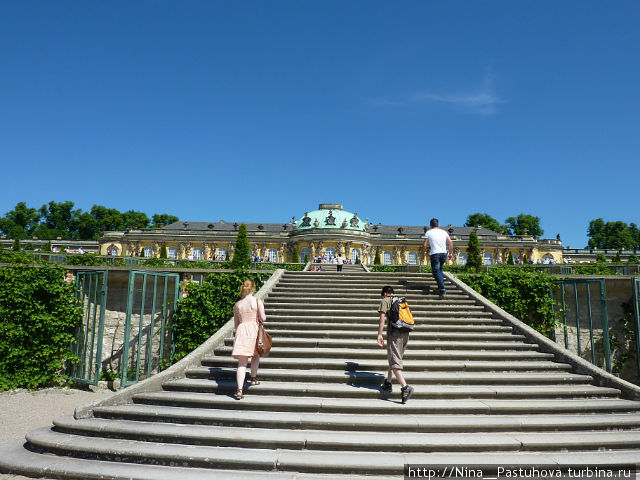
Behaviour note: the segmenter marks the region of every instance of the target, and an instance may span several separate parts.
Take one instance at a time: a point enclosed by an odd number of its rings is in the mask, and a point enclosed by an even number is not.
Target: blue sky
[[[3,173],[0,216],[22,201],[35,208],[50,201],[70,200],[87,212],[95,204],[125,210],[175,214],[183,220],[284,222],[324,202],[339,203],[376,223],[422,225],[435,215],[445,224],[462,225],[469,213],[484,212],[502,221],[521,212],[539,216],[547,239],[560,233],[565,245],[584,247],[588,222],[595,218],[640,223],[638,185],[640,134],[640,2],[587,1],[254,1],[20,2],[0,0],[0,165]]]

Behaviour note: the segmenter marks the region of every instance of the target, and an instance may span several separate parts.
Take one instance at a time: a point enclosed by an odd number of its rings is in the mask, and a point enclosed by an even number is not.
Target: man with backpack
[[[379,308],[380,315],[377,342],[380,347],[384,347],[383,332],[386,320],[387,326],[387,357],[389,365],[387,377],[381,387],[384,392],[392,393],[392,381],[394,374],[401,386],[401,399],[403,404],[407,402],[414,392],[414,388],[407,384],[403,375],[403,357],[413,325],[413,319],[405,299],[395,296],[392,286],[384,286],[381,293],[382,298]]]

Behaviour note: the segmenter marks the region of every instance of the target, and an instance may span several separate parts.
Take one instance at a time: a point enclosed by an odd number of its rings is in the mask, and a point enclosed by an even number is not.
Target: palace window
[[[217,249],[217,253],[216,258],[217,261],[226,261],[227,257],[227,248],[223,247]]]
[[[114,245],[110,245],[107,250],[107,255],[117,256],[118,254],[118,248]]]
[[[144,257],[148,258],[153,256],[153,251],[151,246],[145,246],[143,249],[143,253]]]
[[[309,248],[305,247],[303,247],[300,252],[300,262],[304,262],[309,261],[310,257]]]
[[[383,252],[383,264],[388,265],[392,265],[393,263],[393,261],[392,252],[388,250]]]
[[[492,265],[493,263],[493,254],[488,252],[485,252],[483,256],[483,264],[486,265]]]
[[[277,256],[277,250],[274,248],[270,248],[267,252],[268,261],[271,262],[275,263],[278,261]]]
[[[167,248],[167,257],[170,259],[177,259],[177,255],[178,251],[177,247],[173,246]]]
[[[411,265],[417,265],[418,263],[418,253],[415,251],[409,251],[408,254],[408,264]]]
[[[203,257],[202,250],[203,249],[199,247],[195,247],[192,251],[192,255],[194,260],[201,260]]]
[[[361,253],[359,249],[358,248],[354,248],[352,249],[351,250],[351,260],[353,264],[357,263],[357,259],[360,258],[360,261],[362,261],[361,257]]]
[[[458,265],[465,265],[467,264],[468,256],[466,252],[460,252],[458,256]]]
[[[336,251],[334,247],[326,247],[325,250],[325,255],[326,255],[328,259],[336,256]]]

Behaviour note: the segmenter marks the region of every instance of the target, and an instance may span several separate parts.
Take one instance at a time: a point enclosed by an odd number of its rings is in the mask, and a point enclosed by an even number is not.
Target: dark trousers
[[[447,257],[447,253],[431,254],[430,257],[432,274],[436,281],[438,286],[439,293],[443,294],[447,292],[444,284],[444,278],[442,270],[442,266],[446,263]]]
[[[343,265],[339,264],[337,266],[337,271],[340,272],[342,271],[342,266]]]

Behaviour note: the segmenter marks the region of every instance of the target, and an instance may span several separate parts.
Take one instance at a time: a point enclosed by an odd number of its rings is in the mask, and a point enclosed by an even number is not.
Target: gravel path
[[[23,441],[26,433],[37,428],[51,425],[54,418],[63,415],[72,415],[75,407],[81,405],[110,396],[113,392],[106,390],[100,390],[96,392],[61,388],[50,388],[35,391],[23,390],[17,390],[6,392],[0,392],[0,444],[13,443]],[[0,480],[20,480],[28,478],[23,476],[0,474]]]

